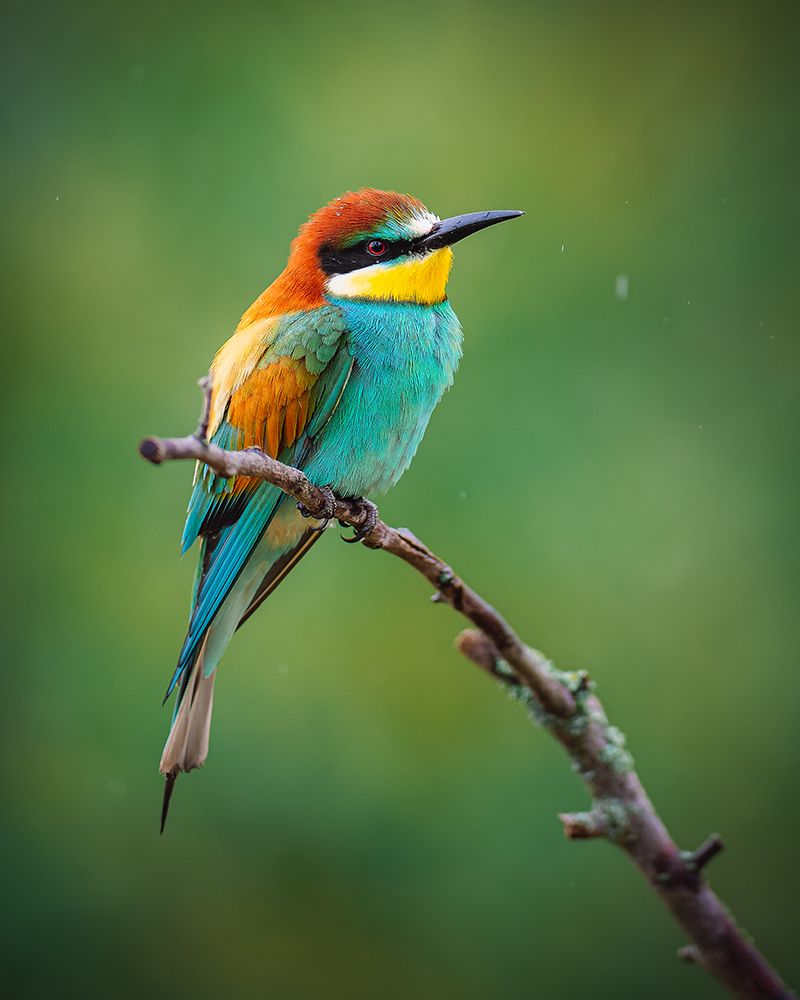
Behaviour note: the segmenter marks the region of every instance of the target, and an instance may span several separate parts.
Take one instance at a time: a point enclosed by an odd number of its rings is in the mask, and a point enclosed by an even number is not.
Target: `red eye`
[[[366,249],[372,256],[380,256],[384,254],[387,248],[385,243],[380,240],[372,240],[367,243]]]

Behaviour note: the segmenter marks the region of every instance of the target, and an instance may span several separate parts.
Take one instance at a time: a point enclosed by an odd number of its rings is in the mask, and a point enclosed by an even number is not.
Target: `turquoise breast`
[[[343,397],[305,468],[313,483],[332,485],[341,494],[354,496],[376,494],[390,489],[408,467],[419,445],[433,410],[451,384],[461,355],[462,332],[456,316],[447,301],[431,305],[340,299],[331,300],[343,313],[349,332],[349,347],[355,363]]]

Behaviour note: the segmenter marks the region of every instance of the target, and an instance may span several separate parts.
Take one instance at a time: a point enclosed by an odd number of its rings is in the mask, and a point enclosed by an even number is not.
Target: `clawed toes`
[[[358,498],[357,502],[362,510],[362,521],[360,526],[352,537],[341,536],[343,541],[351,544],[361,542],[375,527],[378,521],[378,510],[375,504],[365,498]]]
[[[298,501],[296,505],[298,510],[302,517],[306,518],[313,517],[318,518],[319,524],[310,528],[311,531],[318,532],[325,530],[333,516],[336,508],[336,498],[330,486],[326,486],[318,487],[324,496],[324,508],[319,516],[311,512],[303,503]]]
[[[378,521],[378,510],[375,504],[365,498],[353,498],[353,502],[361,513],[361,521],[359,526],[352,537],[341,536],[343,540],[351,544],[361,542],[375,527]],[[324,496],[325,504],[323,510],[318,514],[309,510],[304,503],[298,501],[296,507],[303,518],[315,518],[319,520],[319,524],[310,528],[311,531],[320,532],[326,528],[335,514],[337,499],[330,486],[321,486],[320,491]],[[340,521],[343,527],[349,526]]]

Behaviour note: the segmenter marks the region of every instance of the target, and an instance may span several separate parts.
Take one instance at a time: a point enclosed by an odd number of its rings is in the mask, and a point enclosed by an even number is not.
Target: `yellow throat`
[[[384,264],[379,263],[362,269],[331,277],[326,286],[329,294],[339,297],[411,302],[423,304],[434,304],[444,300],[447,282],[452,264],[453,252],[448,246],[419,257],[412,257]]]

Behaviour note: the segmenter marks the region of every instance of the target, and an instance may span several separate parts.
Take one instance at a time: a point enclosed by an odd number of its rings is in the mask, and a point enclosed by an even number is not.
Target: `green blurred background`
[[[178,785],[167,836],[157,836],[161,786],[156,768],[169,717],[159,702],[182,637],[193,565],[176,557],[191,467],[148,468],[134,451],[141,435],[190,431],[200,403],[195,382],[246,306],[283,266],[289,241],[304,216],[341,191],[365,184],[414,192],[439,213],[522,207],[527,217],[459,246],[450,294],[467,334],[464,364],[410,472],[381,507],[388,521],[412,526],[562,667],[590,669],[612,716],[627,732],[644,782],[684,848],[719,829],[730,848],[713,866],[712,881],[789,980],[800,981],[797,947],[797,485],[797,26],[787,8],[766,4],[403,3],[130,5],[6,4],[3,36],[5,529],[2,882],[7,996],[371,998],[716,997],[718,987],[673,957],[683,938],[627,860],[604,843],[566,844],[555,813],[587,804],[584,791],[555,744],[451,648],[459,619],[428,603],[426,585],[395,561],[327,538],[238,637],[221,667],[210,763]]]

